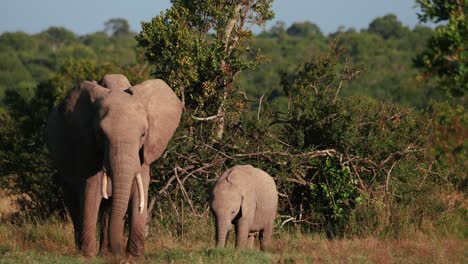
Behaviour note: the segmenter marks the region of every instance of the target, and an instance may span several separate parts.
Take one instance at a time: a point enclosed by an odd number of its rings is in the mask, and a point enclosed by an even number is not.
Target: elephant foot
[[[128,257],[123,257],[110,256],[105,258],[104,257],[105,263],[110,263],[127,264],[134,264],[138,263],[133,259]]]
[[[112,254],[109,248],[102,248],[99,253],[99,256],[102,257],[107,257],[112,256]]]
[[[254,249],[255,247],[255,238],[258,237],[259,233],[260,232],[252,232],[250,233],[249,233],[247,241],[247,248],[250,249]]]
[[[141,257],[128,256],[125,258],[120,260],[119,263],[120,264],[133,264],[137,263],[137,259],[138,261]]]
[[[127,257],[135,260],[140,259],[144,257],[144,249],[139,249],[141,250],[127,250]]]

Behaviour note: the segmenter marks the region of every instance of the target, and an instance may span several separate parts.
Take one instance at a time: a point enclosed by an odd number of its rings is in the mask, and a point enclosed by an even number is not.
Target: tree
[[[416,2],[422,10],[418,15],[420,22],[431,22],[440,23],[436,29],[434,34],[427,44],[427,48],[415,58],[414,63],[416,67],[421,69],[426,78],[431,77],[438,77],[440,81],[440,86],[449,92],[452,96],[459,97],[464,97],[468,90],[468,53],[467,49],[468,43],[468,20],[466,16],[468,12],[468,0],[455,0],[451,1],[443,0],[417,0]]]
[[[179,0],[171,0],[172,7],[164,13],[154,18],[149,22],[142,23],[142,32],[136,37],[140,46],[146,50],[146,58],[154,67],[154,76],[163,79],[171,85],[182,99],[186,108],[191,114],[210,116],[199,120],[214,120],[217,126],[213,135],[219,140],[223,137],[225,120],[226,108],[234,105],[241,106],[240,101],[234,102],[235,95],[239,95],[239,88],[234,86],[234,81],[240,72],[255,67],[261,60],[260,52],[251,52],[248,41],[252,38],[251,26],[262,25],[274,16],[271,10],[272,0],[238,0],[234,1],[220,0],[199,0],[195,1]]]
[[[401,38],[408,34],[409,30],[408,28],[403,26],[401,22],[398,19],[396,15],[392,14],[388,14],[383,17],[376,18],[369,24],[368,32],[379,35],[384,39],[395,38]]]
[[[130,26],[127,20],[123,18],[114,18],[105,22],[105,31],[109,33],[112,37],[126,36],[130,34],[131,34],[130,27]]]
[[[33,37],[23,32],[7,32],[0,35],[0,44],[2,44],[10,47],[18,51],[32,50],[34,48]]]
[[[287,30],[287,34],[291,36],[307,37],[316,35],[319,36],[323,36],[323,35],[319,27],[315,24],[308,21],[300,23],[293,23]]]
[[[61,45],[73,43],[76,39],[76,37],[74,33],[65,28],[61,27],[49,27],[47,30],[41,33],[47,40],[50,43],[55,46],[59,46]]]
[[[0,45],[0,100],[3,96],[4,92],[8,89],[15,89],[24,96],[26,96],[27,90],[35,86],[34,81],[30,73],[12,48]]]

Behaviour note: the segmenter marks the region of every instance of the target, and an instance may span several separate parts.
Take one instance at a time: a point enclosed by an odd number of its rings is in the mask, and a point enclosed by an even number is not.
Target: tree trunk
[[[225,120],[225,103],[227,99],[228,95],[228,87],[225,87],[224,89],[223,96],[222,100],[217,112],[218,119],[216,121],[217,123],[216,138],[218,141],[222,140],[224,132]]]
[[[226,82],[224,83],[223,92],[223,96],[221,100],[220,105],[217,112],[218,119],[217,120],[217,128],[215,137],[218,141],[222,140],[224,132],[225,126],[225,109],[226,101],[229,96],[233,83],[233,74],[229,70],[226,64],[225,59],[223,59],[220,64],[221,69],[224,69],[226,76],[228,77]],[[225,58],[229,57],[231,51],[236,44],[229,44],[232,32],[239,19],[239,13],[243,4],[238,4],[234,10],[234,15],[226,24],[222,38],[224,45]]]

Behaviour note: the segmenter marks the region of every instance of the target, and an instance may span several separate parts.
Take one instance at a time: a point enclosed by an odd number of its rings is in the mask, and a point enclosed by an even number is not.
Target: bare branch
[[[192,211],[193,215],[196,215],[196,213],[192,202],[185,188],[178,175],[178,167],[177,165],[174,169],[175,176],[177,181],[179,185],[183,195],[190,207]]]
[[[343,83],[343,80],[341,80],[338,86],[335,96],[333,100],[333,104],[335,103],[341,88]]]
[[[217,119],[221,118],[220,117],[219,115],[215,115],[208,117],[203,118],[194,116],[195,115],[191,115],[192,118],[198,121],[209,121]]]
[[[175,181],[175,177],[177,176],[173,175],[167,182],[165,186],[158,192],[158,195],[160,195],[165,192],[166,192],[169,187],[171,184],[174,179]]]
[[[260,120],[260,115],[262,103],[264,97],[264,93],[260,98],[259,101],[259,105],[257,113],[257,120]]]
[[[387,173],[386,181],[385,190],[387,192],[389,192],[389,185],[390,181],[391,173],[394,167],[398,161],[398,160],[394,162],[391,167]]]

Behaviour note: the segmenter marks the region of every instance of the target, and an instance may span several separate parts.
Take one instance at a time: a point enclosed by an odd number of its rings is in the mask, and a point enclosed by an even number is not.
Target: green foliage
[[[370,96],[380,101],[404,104],[421,108],[426,107],[430,99],[442,100],[444,96],[432,83],[428,84],[417,81],[418,72],[412,68],[412,58],[418,53],[424,50],[426,40],[432,35],[433,30],[427,27],[419,26],[410,31],[404,26],[402,30],[408,32],[400,37],[384,39],[377,34],[370,34],[368,29],[358,33],[354,30],[341,30],[327,37],[322,35],[316,25],[310,22],[294,23],[288,28],[279,21],[278,24],[256,36],[247,34],[248,29],[232,33],[240,35],[237,43],[229,43],[241,51],[237,55],[232,53],[232,58],[239,58],[245,62],[244,66],[249,69],[261,62],[269,62],[255,67],[255,71],[241,71],[235,77],[234,89],[239,92],[244,92],[253,101],[252,106],[256,106],[260,97],[265,94],[272,100],[276,100],[275,106],[283,111],[287,110],[287,98],[282,89],[278,72],[282,69],[293,70],[297,63],[302,63],[307,58],[326,50],[328,41],[336,39],[339,46],[345,49],[345,55],[353,64],[362,65],[366,69],[358,80],[346,84],[343,94],[348,95]],[[0,71],[0,96],[7,89],[19,89],[24,96],[31,96],[32,90],[39,82],[46,81],[50,73],[58,71],[61,65],[70,55],[96,59],[102,62],[109,62],[125,65],[143,61],[149,48],[140,48],[135,52],[136,42],[131,32],[117,37],[108,35],[102,31],[78,37],[64,28],[52,27],[38,35],[28,35],[24,33],[4,33],[0,38],[0,56],[9,57],[0,62],[0,68],[15,68],[11,70]],[[141,37],[148,32],[148,37],[155,38],[154,43],[159,43],[154,47],[151,70],[160,71],[157,77],[165,79],[177,90],[188,89],[193,99],[187,98],[187,106],[196,99],[202,101],[209,97],[216,101],[215,90],[221,93],[222,81],[215,76],[220,73],[226,75],[219,63],[223,55],[218,54],[224,47],[223,42],[219,46],[206,44],[218,41],[219,36],[210,31],[205,34],[194,34],[204,31],[195,27],[190,27],[181,22],[164,25],[173,29],[160,31],[145,30],[140,33]],[[199,116],[212,115],[216,106],[212,106],[213,110],[201,107],[197,112]],[[174,15],[176,19],[181,21],[191,19],[185,17],[177,18],[172,10],[162,16]],[[162,42],[160,35],[174,38],[167,42]],[[198,25],[204,21],[191,16]],[[393,20],[395,26],[401,27],[401,22]],[[164,56],[155,56],[164,48]],[[239,62],[229,63],[230,70],[233,66]],[[193,83],[188,88],[184,88],[187,83]],[[190,38],[183,34],[192,34]],[[207,45],[201,46],[201,41]],[[238,42],[243,40],[244,44]]]
[[[439,78],[440,88],[447,90],[452,96],[459,97],[464,97],[468,90],[468,53],[467,49],[468,41],[468,20],[466,16],[468,12],[468,0],[449,1],[443,0],[416,0],[422,12],[419,16],[420,21],[427,22],[427,21],[442,22],[446,22],[437,27],[433,36],[427,44],[427,48],[416,57],[414,61],[415,66],[421,69],[424,74],[430,77],[435,76]]]
[[[231,101],[237,98],[238,88],[232,84],[239,73],[245,70],[255,67],[261,60],[260,51],[252,52],[248,42],[252,37],[251,27],[255,25],[262,25],[273,17],[271,9],[272,0],[258,0],[253,2],[216,0],[184,1],[172,0],[173,5],[170,9],[148,22],[142,23],[142,31],[137,37],[139,46],[144,49],[147,60],[153,65],[155,70],[153,75],[166,81],[182,99],[188,112],[202,116],[211,115],[217,115],[218,128],[215,133],[218,139],[223,136],[225,108],[230,104],[235,106],[240,104]]]
[[[50,28],[40,34],[40,36],[47,39],[46,41],[52,45],[52,49],[56,49],[57,47],[58,46],[66,44],[70,44],[76,41],[76,37],[74,33],[62,27],[50,27]]]
[[[114,18],[105,22],[105,31],[109,33],[112,37],[119,37],[131,35],[130,26],[127,20],[122,18]]]
[[[110,62],[122,65],[132,65],[136,63],[137,59],[135,50],[136,44],[133,33],[129,31],[127,20],[121,19],[112,19],[106,23],[106,27],[112,27],[113,32],[111,38],[103,32],[98,32],[80,37],[76,36],[73,32],[61,27],[53,27],[32,36],[22,32],[11,33],[7,32],[0,35],[0,101],[6,90],[15,90],[26,98],[31,98],[34,89],[39,83],[47,81],[50,74],[59,72],[61,66],[71,60],[94,60],[104,62]]]
[[[376,34],[380,36],[384,39],[388,39],[393,38],[397,39],[406,37],[409,32],[408,28],[403,26],[401,22],[400,22],[395,14],[389,14],[375,19],[370,23],[368,30],[369,33]]]
[[[362,66],[361,78],[344,84],[342,94],[348,96],[368,96],[382,102],[391,103],[397,103],[422,109],[426,107],[431,99],[436,100],[445,100],[445,95],[435,88],[433,83],[424,83],[417,80],[418,72],[412,65],[412,60],[415,55],[424,50],[426,42],[434,32],[430,27],[418,26],[411,30],[403,25],[394,15],[387,15],[372,22],[368,29],[364,29],[359,32],[353,29],[340,29],[326,37],[319,34],[309,34],[308,36],[290,35],[286,32],[296,32],[300,26],[313,28],[313,24],[305,23],[295,23],[288,28],[280,22],[252,39],[253,50],[260,49],[269,63],[260,65],[253,71],[247,71],[240,74],[237,83],[246,93],[251,100],[257,101],[263,95],[268,95],[270,99],[276,100],[277,109],[283,111],[287,110],[287,99],[280,84],[280,77],[278,73],[282,70],[293,71],[298,63],[304,63],[306,59],[326,51],[328,42],[335,41],[344,52],[341,63],[345,63],[344,58],[348,59],[350,63]]]
[[[367,98],[351,97],[342,97],[338,94],[345,82],[356,78],[360,70],[348,64],[341,64],[339,49],[333,46],[328,53],[311,59],[296,69],[282,74],[282,84],[289,99],[289,109],[284,113],[277,113],[267,101],[263,103],[256,116],[246,112],[235,113],[228,112],[225,135],[221,141],[213,142],[211,132],[216,124],[197,122],[186,115],[164,158],[157,161],[152,168],[153,174],[161,176],[151,184],[151,193],[160,193],[157,206],[163,211],[185,205],[193,212],[199,212],[207,207],[208,193],[215,179],[228,168],[237,164],[250,164],[265,170],[275,177],[279,193],[281,193],[279,213],[285,223],[300,224],[306,230],[325,233],[330,236],[341,236],[347,234],[383,234],[396,227],[399,233],[407,223],[412,228],[419,228],[405,220],[418,217],[422,221],[438,219],[436,212],[448,211],[447,207],[435,205],[444,203],[434,196],[430,208],[417,201],[427,199],[439,190],[437,175],[447,175],[447,167],[442,159],[435,161],[430,144],[433,130],[429,116],[399,105],[383,104]],[[371,215],[380,216],[376,221]],[[183,221],[179,215],[176,222]],[[446,182],[444,188],[452,185]],[[417,215],[422,210],[425,215]]]
[[[429,143],[432,135],[433,127],[427,125],[429,121],[427,116],[398,105],[388,105],[364,98],[354,97],[340,97],[339,92],[345,81],[356,77],[360,70],[347,64],[343,65],[339,64],[341,54],[333,47],[327,55],[314,58],[305,63],[291,73],[283,73],[282,83],[289,98],[289,110],[287,116],[278,120],[284,124],[281,140],[287,144],[289,153],[298,153],[286,164],[292,170],[282,175],[291,181],[289,174],[294,176],[294,181],[301,184],[288,188],[293,209],[296,213],[300,211],[304,220],[316,226],[312,229],[324,230],[331,236],[340,235],[350,228],[349,218],[357,208],[358,203],[362,202],[372,208],[374,199],[393,204],[393,198],[389,195],[394,194],[411,200],[425,176],[423,168],[431,168],[443,174],[447,173],[443,164],[431,166],[434,161]],[[422,170],[414,170],[415,165]],[[377,228],[370,232],[378,232]],[[311,153],[311,158],[305,153]]]
[[[31,74],[26,66],[22,63],[20,59],[17,55],[12,48],[5,46],[0,46],[0,98],[3,98],[3,94],[6,89],[11,89],[16,88],[24,97],[29,97],[28,90],[34,87],[35,83]]]
[[[310,193],[311,209],[317,219],[321,219],[328,226],[327,229],[331,234],[341,234],[348,220],[350,213],[357,203],[363,199],[358,191],[358,180],[353,178],[348,167],[343,167],[336,158],[326,158],[325,161],[321,161],[314,166],[321,167],[322,172],[311,179],[309,187]]]
[[[325,56],[313,59],[305,63],[298,69],[289,75],[285,72],[282,73],[282,83],[285,92],[289,97],[290,105],[288,113],[286,129],[285,134],[292,136],[287,142],[292,146],[305,151],[315,147],[322,148],[326,146],[333,148],[344,146],[339,138],[341,134],[335,134],[335,124],[333,116],[341,113],[341,109],[336,104],[336,100],[343,81],[347,79],[353,79],[359,74],[359,70],[353,68],[346,65],[342,72],[339,72],[337,58],[339,55],[333,45],[330,52]]]
[[[432,116],[435,128],[435,133],[432,139],[433,148],[435,155],[446,162],[449,172],[444,178],[445,180],[454,184],[460,191],[467,192],[468,180],[466,172],[468,171],[468,142],[466,137],[468,130],[468,115],[465,108],[462,105],[452,106],[447,102],[442,103],[433,103],[428,110],[428,114]]]
[[[286,31],[287,34],[291,36],[302,37],[308,37],[316,35],[320,36],[324,36],[323,35],[320,29],[317,25],[312,23],[308,21],[300,23],[293,23]]]

